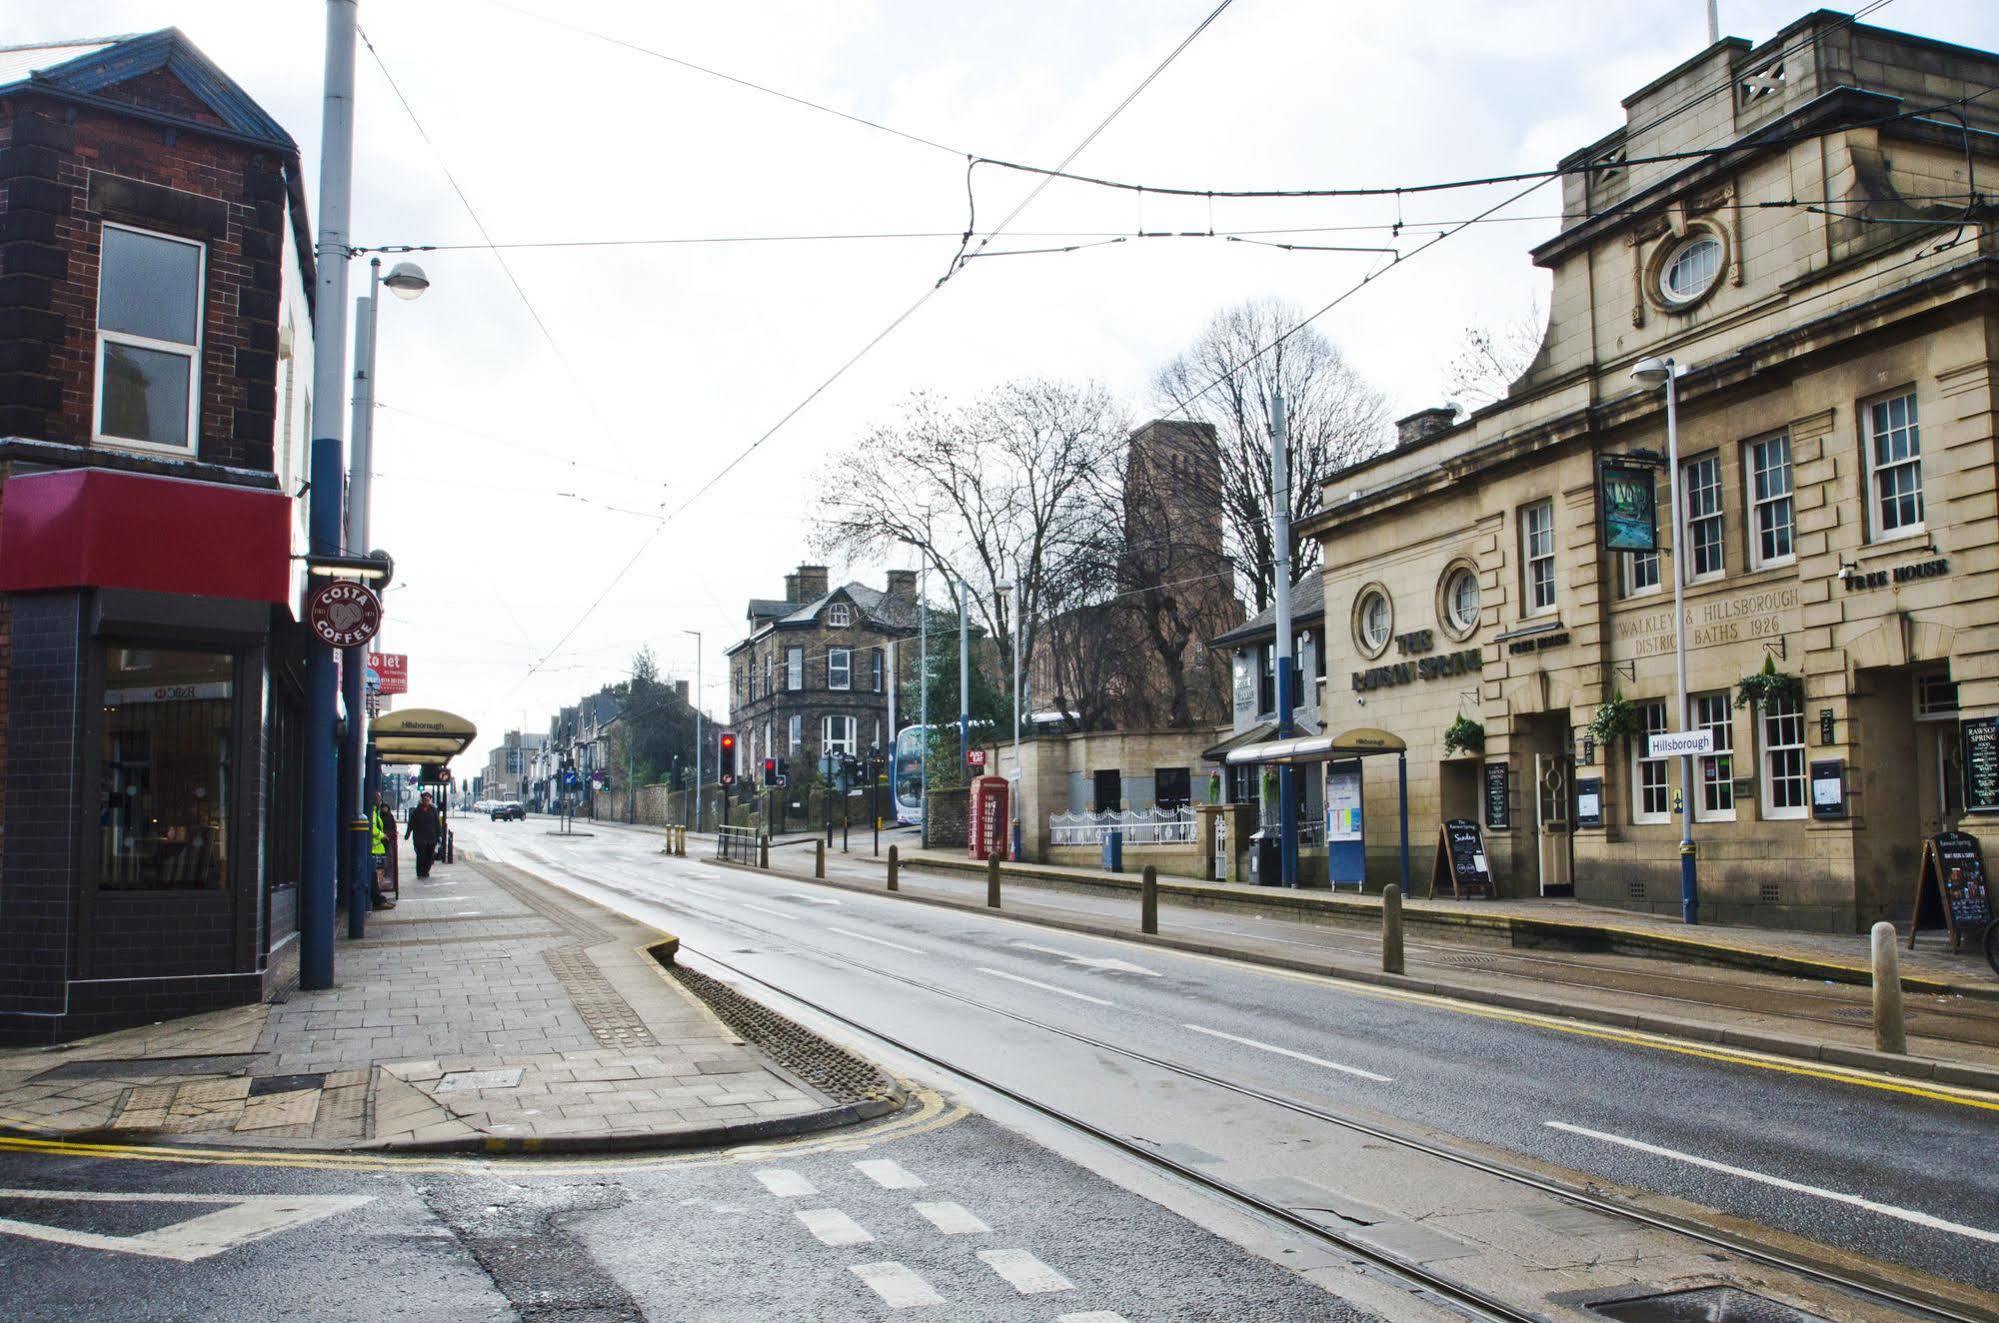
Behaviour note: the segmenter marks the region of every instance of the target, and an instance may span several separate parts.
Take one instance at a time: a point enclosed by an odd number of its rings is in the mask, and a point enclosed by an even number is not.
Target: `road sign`
[[[405,694],[408,688],[407,671],[407,655],[370,652],[367,658],[368,667],[380,677],[380,692],[386,695]]]
[[[1714,732],[1710,729],[1686,732],[1667,732],[1651,734],[1648,738],[1648,757],[1657,758],[1693,755],[1710,755],[1714,753]]]
[[[306,616],[309,627],[321,643],[343,650],[364,645],[378,633],[382,617],[381,601],[367,585],[355,581],[335,579],[321,584],[306,600]]]

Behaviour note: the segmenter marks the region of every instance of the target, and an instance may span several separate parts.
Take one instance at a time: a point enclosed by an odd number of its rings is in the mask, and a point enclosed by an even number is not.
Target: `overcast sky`
[[[417,255],[434,287],[413,305],[384,300],[374,530],[399,563],[385,646],[410,655],[411,704],[460,710],[482,728],[466,774],[505,727],[545,729],[551,709],[626,673],[636,648],[649,642],[669,674],[692,676],[701,630],[709,710],[726,710],[722,649],[741,635],[746,597],[779,595],[782,576],[803,558],[818,461],[918,388],[965,396],[1022,374],[1099,379],[1147,417],[1152,375],[1223,305],[1273,295],[1315,309],[1382,259],[1203,239],[1151,240],[973,263],[897,332],[662,530],[658,525],[935,282],[966,223],[964,152],[1055,165],[1201,20],[1215,0],[772,0],[722,5],[623,0],[362,0],[360,21],[421,122],[427,145],[365,49],[360,53],[353,239],[358,244],[479,244],[479,230],[444,178],[447,165],[498,242],[917,232],[952,237],[509,250],[504,257],[549,333],[545,336],[493,253],[476,247]],[[1704,0],[1426,0],[1422,3],[1238,0],[1076,162],[1082,172],[1195,189],[1398,184],[1544,167],[1622,123],[1621,98],[1705,44]],[[1547,289],[1525,252],[1554,231],[1552,184],[1511,209],[1520,220],[1471,228],[1371,285],[1319,324],[1400,413],[1442,401],[1442,368],[1467,323],[1517,318]],[[5,6],[0,44],[179,27],[299,139],[316,208],[324,9],[312,0],[67,0]],[[996,248],[1048,246],[1048,232],[1277,229],[1395,222],[1393,202],[1171,203],[1055,184]],[[1986,49],[1999,48],[1999,8],[1985,0],[1896,0],[1866,21]],[[720,81],[573,28],[672,54],[933,140],[943,151]],[[1722,0],[1722,31],[1760,42],[1807,10],[1799,2]],[[1443,194],[1403,205],[1412,234],[1498,201],[1494,192]],[[978,216],[991,226],[1032,187],[1025,179],[981,172]],[[1385,245],[1385,231],[1353,231],[1298,241]],[[884,566],[834,566],[834,575],[879,584]]]

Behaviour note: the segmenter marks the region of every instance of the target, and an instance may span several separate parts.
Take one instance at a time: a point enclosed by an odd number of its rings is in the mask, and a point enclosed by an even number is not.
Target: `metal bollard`
[[[1403,932],[1402,892],[1397,884],[1388,884],[1382,892],[1382,966],[1385,972],[1399,975],[1405,972]]]
[[[899,890],[899,847],[895,844],[891,844],[888,851],[887,874],[887,890],[892,892]]]
[[[759,867],[767,870],[770,865],[769,859],[770,843],[768,833],[761,833],[759,837]]]
[[[815,852],[814,877],[822,879],[826,876],[825,871],[826,845],[824,841],[815,841]]]
[[[1144,867],[1141,877],[1141,929],[1143,933],[1156,935],[1158,931],[1158,888],[1156,867],[1149,864]]]
[[[1000,861],[997,854],[990,854],[987,859],[987,905],[991,908],[1001,908],[1000,873]]]
[[[1871,930],[1873,1024],[1876,1049],[1884,1053],[1905,1054],[1907,1049],[1902,992],[1894,924],[1885,921],[1876,923]]]

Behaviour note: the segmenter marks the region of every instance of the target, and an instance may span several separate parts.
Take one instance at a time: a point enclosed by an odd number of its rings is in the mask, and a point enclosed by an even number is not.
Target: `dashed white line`
[[[1058,1272],[1044,1264],[1032,1252],[1022,1249],[981,1250],[976,1255],[1021,1294],[1040,1294],[1074,1289],[1073,1284]]]
[[[1113,1006],[1110,1001],[1020,976],[985,967],[977,967],[978,972],[1072,998],[1102,1006]]]
[[[788,1198],[814,1195],[818,1193],[816,1187],[799,1173],[787,1169],[772,1168],[756,1170],[752,1174],[772,1196],[783,1198]]]
[[[911,954],[921,955],[926,953],[918,949],[842,928],[829,926],[826,931],[847,937],[875,944]]]
[[[1015,947],[1055,956],[1077,966],[1115,972],[1134,973],[1152,977],[1160,977],[1156,971],[1115,958],[1087,956],[1062,949],[1026,942],[1013,942]]]
[[[794,914],[770,909],[746,903],[738,903],[741,909],[769,916],[789,919],[798,916]]]
[[[794,1215],[819,1241],[830,1246],[845,1246],[871,1243],[875,1238],[846,1214],[838,1209],[799,1209]]]
[[[958,1203],[948,1202],[918,1202],[913,1205],[914,1209],[942,1234],[949,1235],[979,1234],[988,1232],[992,1229],[975,1215]]]
[[[809,903],[823,905],[838,905],[842,903],[835,898],[812,895],[801,893],[785,893],[787,898]]]
[[[1112,1311],[1086,1311],[1057,1316],[1056,1323],[1128,1323],[1124,1316]]]
[[[887,1306],[895,1309],[942,1304],[946,1301],[921,1276],[897,1261],[850,1265],[850,1270],[873,1290]]]
[[[1950,1221],[1918,1211],[1878,1202],[1861,1196],[1827,1189],[1685,1153],[1642,1141],[1551,1120],[1544,1123],[1550,1128],[1682,1162],[1778,1188],[1845,1204],[1924,1227],[1947,1232],[1989,1243],[1999,1244],[1999,1233]]]
[[[893,1159],[874,1159],[854,1162],[852,1166],[881,1187],[887,1189],[907,1189],[922,1188],[926,1183]]]
[[[1392,1077],[1332,1061],[1278,1046],[1189,1023],[1182,1026],[1188,1030],[1318,1066],[1374,1082],[1385,1083],[1393,1082]]]

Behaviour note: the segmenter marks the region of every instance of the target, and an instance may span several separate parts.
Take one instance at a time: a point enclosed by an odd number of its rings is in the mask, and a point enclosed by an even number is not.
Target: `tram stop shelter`
[[[1328,782],[1324,799],[1329,882],[1335,889],[1343,879],[1365,884],[1365,852],[1362,785],[1360,763],[1370,757],[1393,754],[1396,759],[1398,786],[1400,884],[1405,897],[1410,893],[1411,877],[1406,741],[1379,728],[1355,728],[1336,735],[1319,734],[1256,742],[1226,752],[1227,765],[1320,765]],[[1350,784],[1335,789],[1333,773],[1337,766],[1353,763]],[[1353,876],[1342,879],[1342,868]]]
[[[478,734],[474,723],[456,714],[436,709],[411,709],[381,714],[370,722],[369,735],[374,751],[373,764],[416,765],[419,784],[444,785],[450,783],[449,761],[469,747]],[[440,819],[448,817],[448,795],[438,795]]]

